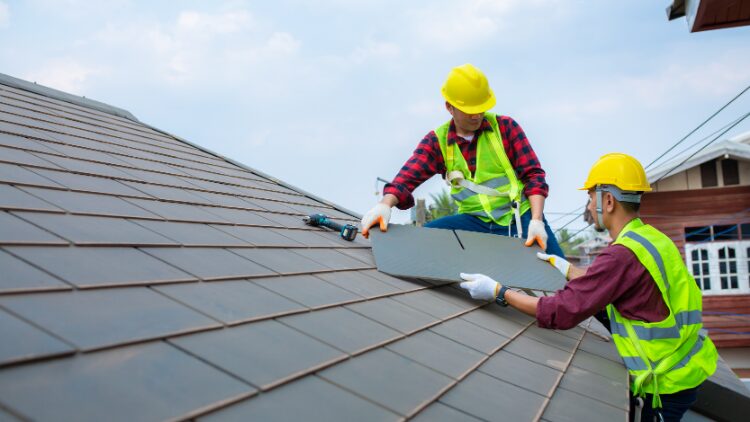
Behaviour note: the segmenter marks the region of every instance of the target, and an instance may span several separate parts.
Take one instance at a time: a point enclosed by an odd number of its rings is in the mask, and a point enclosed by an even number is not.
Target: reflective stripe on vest
[[[664,265],[661,255],[653,244],[645,238],[637,233],[630,231],[623,235],[634,240],[641,244],[650,253],[657,265],[661,274],[663,280],[667,289],[669,289],[669,284]]]
[[[495,196],[474,192],[468,187],[451,185],[451,196],[458,203],[460,213],[476,216],[486,222],[491,222],[508,227],[511,223],[515,211],[510,205],[512,201],[519,201],[519,216],[530,209],[530,204],[522,194],[524,186],[518,179],[505,151],[497,120],[497,115],[490,113],[485,113],[483,117],[489,121],[492,130],[485,130],[477,133],[476,144],[476,167],[473,176],[469,170],[468,164],[463,156],[457,144],[448,145],[447,140],[451,120],[444,124],[435,130],[446,169],[446,176],[453,172],[459,172],[463,174],[463,179],[481,187],[495,190],[502,195]]]
[[[680,330],[684,325],[697,324],[702,324],[702,311],[685,311],[675,314],[676,325],[669,327],[646,327],[634,324],[633,328],[640,340],[646,340],[680,338]],[[610,327],[613,334],[616,333],[626,338],[628,334],[624,325],[610,318]]]
[[[479,184],[480,185],[493,189],[496,189],[506,185],[510,182],[508,178],[503,176],[504,177],[500,177],[488,180]],[[477,193],[465,188],[455,194],[452,194],[453,199],[459,202],[478,194]]]
[[[607,306],[613,340],[631,376],[633,393],[637,395],[653,394],[652,407],[661,407],[660,394],[669,394],[696,387],[715,371],[718,355],[711,339],[701,334],[702,322],[702,302],[701,293],[685,265],[678,249],[667,236],[636,218],[624,226],[614,244],[626,247],[634,253],[641,265],[645,267],[655,282],[670,313],[664,320],[652,323],[629,319],[620,314],[612,303]]]

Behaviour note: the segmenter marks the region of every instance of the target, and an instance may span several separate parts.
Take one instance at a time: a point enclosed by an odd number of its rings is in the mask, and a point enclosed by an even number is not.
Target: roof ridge
[[[0,72],[0,84],[39,94],[48,97],[84,107],[89,108],[119,117],[127,119],[137,123],[141,123],[133,114],[126,110],[118,107],[112,106],[102,102],[86,98],[87,97],[73,95],[62,91],[32,82],[27,81],[4,74]]]

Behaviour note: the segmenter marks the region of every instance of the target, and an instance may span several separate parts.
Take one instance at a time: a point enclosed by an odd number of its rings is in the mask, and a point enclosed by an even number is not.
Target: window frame
[[[692,251],[704,249],[708,251],[708,257],[710,288],[704,290],[703,285],[699,284],[704,295],[727,295],[750,294],[750,240],[732,240],[728,241],[694,242],[685,244],[685,259],[688,271],[695,279],[693,272],[693,263],[701,264],[701,273],[699,277],[705,276],[702,272],[703,259],[693,260]],[[730,288],[722,289],[721,282],[721,277],[730,277],[735,274],[737,278],[737,288],[731,288],[731,279],[727,281]],[[725,258],[719,258],[720,250],[728,250],[725,248],[734,248],[735,258],[729,258],[729,254],[725,254]],[[736,266],[736,273],[729,272],[732,260]],[[720,268],[722,261],[726,266],[726,272],[722,275]]]

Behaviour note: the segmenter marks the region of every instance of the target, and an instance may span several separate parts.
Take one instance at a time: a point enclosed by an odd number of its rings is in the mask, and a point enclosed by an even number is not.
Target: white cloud
[[[144,68],[147,73],[155,73],[154,79],[160,79],[172,84],[182,85],[198,81],[211,81],[218,84],[228,84],[246,81],[248,72],[260,62],[293,57],[299,50],[302,43],[290,33],[276,29],[257,20],[248,10],[238,9],[213,13],[199,12],[190,10],[180,12],[173,21],[167,23],[135,21],[108,25],[93,37],[92,43],[105,48],[113,48],[125,55],[137,57],[135,65]]]
[[[429,117],[437,115],[444,110],[444,106],[442,102],[432,99],[428,100],[424,100],[411,103],[406,106],[406,112],[413,116],[422,117]]]
[[[510,34],[510,28],[523,29],[521,22],[529,23],[536,18],[549,19],[564,13],[564,8],[571,5],[563,5],[557,0],[466,0],[462,1],[429,2],[430,6],[414,9],[409,12],[410,20],[408,24],[414,31],[417,38],[428,44],[439,48],[443,51],[450,51],[475,47],[491,42],[496,42],[499,35]]]
[[[177,19],[177,25],[178,29],[188,31],[197,31],[204,34],[223,34],[239,32],[252,26],[253,22],[253,17],[247,10],[237,10],[224,12],[217,14],[208,14],[195,11],[184,11],[180,13]]]
[[[8,25],[10,18],[10,14],[8,6],[5,2],[1,1],[0,2],[0,28],[6,27]]]
[[[659,107],[677,102],[686,95],[698,96],[706,98],[721,97],[733,94],[738,86],[748,81],[747,70],[750,66],[750,48],[743,51],[734,51],[710,62],[701,62],[697,60],[693,60],[670,64],[660,72],[643,77],[629,77],[622,80],[623,91],[631,93],[638,100],[650,107]]]
[[[401,48],[396,43],[380,42],[369,40],[362,46],[357,47],[350,55],[350,60],[356,64],[361,64],[370,61],[390,60],[393,59],[398,58],[401,52]]]
[[[70,93],[80,93],[85,91],[86,84],[90,79],[93,76],[103,73],[102,68],[87,66],[71,58],[60,58],[51,60],[42,66],[37,71],[31,72],[23,76],[24,79]]]

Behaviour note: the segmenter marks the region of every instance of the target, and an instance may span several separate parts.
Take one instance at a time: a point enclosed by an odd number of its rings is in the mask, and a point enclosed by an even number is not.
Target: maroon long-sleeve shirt
[[[553,296],[541,297],[538,303],[536,316],[539,327],[555,329],[570,329],[611,304],[625,317],[629,319],[651,322],[661,321],[669,315],[669,311],[655,282],[648,271],[638,260],[634,253],[623,245],[611,245],[601,252],[583,276],[570,280],[563,289],[557,291]]]
[[[437,137],[434,131],[430,131],[422,140],[392,182],[385,185],[383,194],[393,194],[398,200],[397,208],[402,209],[408,209],[414,205],[413,190],[435,174],[445,175],[446,169]],[[531,195],[541,195],[547,198],[548,192],[548,186],[546,182],[546,174],[520,125],[513,119],[507,116],[497,115],[498,128],[501,134],[504,149],[508,158],[518,177],[525,186],[524,193],[527,197]],[[447,145],[457,143],[468,165],[470,171],[474,173],[476,166],[476,142],[465,139],[457,135],[454,122],[451,120],[447,138]],[[475,134],[475,139],[484,131],[492,131],[489,121],[485,118]]]

